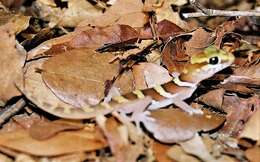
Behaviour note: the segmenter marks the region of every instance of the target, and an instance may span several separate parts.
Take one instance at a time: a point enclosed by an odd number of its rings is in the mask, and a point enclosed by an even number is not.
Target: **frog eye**
[[[209,60],[209,64],[214,65],[218,64],[220,61],[218,57],[211,57]]]

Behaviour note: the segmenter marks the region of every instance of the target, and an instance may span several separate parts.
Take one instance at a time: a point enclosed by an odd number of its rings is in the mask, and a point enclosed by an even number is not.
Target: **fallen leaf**
[[[3,162],[12,162],[12,159],[5,155],[1,153],[0,156],[0,161]]]
[[[62,132],[53,137],[46,140],[41,140],[41,141],[34,139],[30,136],[28,131],[24,130],[19,130],[11,132],[5,133],[0,133],[0,145],[12,149],[22,152],[34,155],[41,156],[52,156],[72,153],[77,152],[92,151],[106,147],[107,145],[102,135],[98,130],[95,129],[91,131],[89,130],[72,131]]]
[[[241,138],[245,137],[246,138],[253,139],[251,140],[259,141],[260,139],[260,128],[259,130],[260,126],[260,110],[259,107],[245,124],[244,128],[239,136]],[[259,105],[259,101],[258,99],[258,103]]]
[[[234,83],[227,83],[220,86],[227,91],[235,92],[238,93],[246,95],[251,95],[255,92],[253,90],[247,87],[248,86],[244,84]]]
[[[26,1],[24,0],[1,0],[1,4],[2,2],[6,7],[11,8],[17,8],[21,7],[21,5]]]
[[[108,53],[104,55],[95,52],[87,49],[75,49],[48,59],[43,65],[43,70],[42,75],[43,79],[46,84],[52,91],[56,96],[65,102],[70,104],[76,107],[85,107],[89,105],[95,105],[99,103],[104,97],[105,91],[105,82],[113,80],[113,78],[117,76],[120,68],[118,63],[111,63],[107,62],[112,59],[114,55]],[[119,87],[122,93],[128,93],[123,91],[126,88]],[[132,85],[126,85],[124,80],[122,80],[125,85],[123,86],[128,87]]]
[[[127,25],[113,25],[115,26],[101,27],[96,27],[91,29],[85,30],[81,30],[79,29],[66,35],[53,39],[50,40],[43,43],[28,53],[28,60],[35,58],[37,58],[37,56],[48,55],[55,55],[59,53],[65,52],[72,49],[79,48],[88,48],[95,49],[102,46],[106,44],[123,43],[133,43],[138,39],[138,35],[137,31],[133,28]]]
[[[226,116],[227,120],[224,126],[220,131],[221,132],[231,136],[234,137],[238,136],[241,131],[244,127],[246,122],[250,117],[252,115],[256,112],[255,111],[259,109],[259,98],[256,96],[251,97],[247,99],[240,98],[236,96],[224,96],[223,104],[222,108],[227,114]]]
[[[187,23],[181,19],[178,12],[173,12],[171,5],[174,4],[175,0],[171,0],[169,1],[164,1],[163,5],[160,7],[155,9],[156,17],[157,17],[157,21],[161,21],[165,19],[172,22],[173,23],[179,26],[183,29],[189,29],[189,27]]]
[[[82,108],[74,107],[71,105],[63,102],[55,96],[51,90],[46,86],[42,79],[41,73],[37,72],[37,69],[42,69],[42,66],[43,62],[47,59],[42,59],[40,60],[34,61],[27,64],[26,69],[26,73],[24,73],[24,77],[23,82],[17,82],[16,84],[25,96],[36,105],[43,110],[53,115],[59,116],[63,118],[76,119],[86,119],[95,117],[98,114],[106,114],[114,110],[115,109],[104,109],[106,108],[91,109],[88,111],[84,111]]]
[[[24,61],[25,56],[24,56],[20,53],[19,52],[16,47],[16,43],[15,38],[13,24],[11,23],[7,23],[7,24],[0,27],[1,40],[0,45],[1,53],[0,60],[1,62],[0,69],[2,69],[0,76],[0,82],[1,88],[0,86],[1,91],[0,96],[0,106],[2,103],[2,105],[8,100],[13,97],[17,96],[21,94],[17,89],[15,86],[14,82],[20,79],[21,79],[22,72],[22,68]]]
[[[209,131],[218,127],[225,121],[225,117],[221,115],[212,113],[208,111],[204,111],[204,115],[197,115],[191,116],[184,112],[178,109],[174,109],[173,108],[169,109],[162,109],[149,112],[151,113],[145,120],[145,117],[142,121],[144,124],[145,128],[149,130],[153,134],[156,139],[162,142],[169,143],[179,142],[182,141],[190,139],[194,136],[197,131]]]
[[[241,66],[241,67],[234,70],[234,74],[237,76],[247,77],[248,78],[253,79],[257,79],[259,82],[260,78],[260,70],[259,72],[260,67],[260,63],[257,64],[249,66]]]
[[[153,151],[155,155],[155,157],[158,162],[172,162],[172,160],[166,155],[168,154],[166,154],[168,150],[169,150],[171,146],[157,142],[158,141],[153,141],[152,148]]]
[[[224,95],[225,90],[221,88],[219,89],[212,90],[205,94],[199,97],[199,101],[200,101],[206,104],[215,108],[221,109],[223,101]]]
[[[29,129],[29,133],[32,138],[39,140],[45,140],[52,137],[61,132],[69,130],[79,130],[84,128],[84,125],[80,123],[71,122],[63,120],[58,120],[50,122],[46,121],[42,121],[37,123],[34,123]]]
[[[80,153],[74,153],[66,155],[56,156],[57,157],[48,158],[52,161],[50,162],[80,162],[88,160],[93,160],[97,158],[96,156],[95,158],[96,155],[92,153],[93,154],[89,153],[82,153],[78,152]]]
[[[259,162],[260,160],[260,147],[255,146],[254,148],[247,149],[245,152],[246,158],[251,162]]]
[[[114,155],[117,162],[121,162],[125,161],[130,162],[135,162],[140,155],[144,153],[143,147],[139,145],[141,144],[135,143],[138,141],[131,142],[131,137],[129,137],[129,134],[127,126],[125,125],[120,124],[115,118],[109,118],[107,119],[100,117],[97,120],[107,139],[112,152]]]
[[[192,35],[191,39],[186,42],[185,43],[185,51],[186,55],[190,56],[203,52],[204,48],[207,47],[213,42],[214,38],[213,34],[211,32],[207,31],[203,28],[199,28],[197,29],[191,33]]]
[[[189,57],[190,56],[185,53],[184,41],[185,42],[190,39],[191,39],[192,35],[188,34],[185,34],[177,36],[174,38],[169,40],[164,47],[162,51],[162,64],[168,69],[169,73],[178,72],[182,72],[183,67],[187,64]]]
[[[15,130],[23,128],[24,129],[28,129],[35,123],[37,123],[48,119],[45,119],[34,113],[30,115],[24,114],[16,115],[13,117],[12,117],[11,121],[10,121],[3,126],[3,127],[0,131],[1,132],[8,132],[15,131]]]
[[[19,154],[17,157],[16,155],[15,162],[37,162],[35,161],[37,160],[32,157],[28,155],[24,154]]]
[[[105,11],[103,15],[95,17],[92,21],[86,20],[87,21],[82,21],[78,26],[78,27],[82,27],[90,25],[97,26],[107,26],[117,24],[123,24],[128,25],[134,27],[141,27],[148,22],[148,16],[144,13],[143,12],[143,5],[142,1],[136,0],[117,0],[106,12]]]
[[[197,158],[191,155],[185,153],[185,151],[180,147],[182,146],[176,145],[172,146],[167,152],[167,155],[172,159],[179,162],[199,162],[201,161]]]
[[[137,89],[144,89],[153,87],[156,85],[160,85],[164,83],[168,82],[173,79],[172,78],[169,74],[167,70],[168,69],[163,68],[163,67],[153,63],[140,63],[138,64],[133,66],[133,72],[135,83],[136,90]],[[161,77],[158,77],[159,76]]]
[[[165,41],[170,37],[172,37],[184,32],[184,30],[180,28],[180,27],[168,20],[162,20],[156,24],[156,29],[157,36]],[[152,31],[150,26],[148,27],[144,27],[146,28],[141,29],[139,38],[142,39],[152,39],[153,37]]]
[[[68,8],[60,9],[62,8],[57,7],[55,3],[47,3],[41,0],[37,0],[34,4],[34,5],[38,10],[36,11],[39,16],[44,19],[48,21],[50,21],[50,26],[54,26],[58,24],[62,26],[74,27],[84,20],[88,21],[92,21],[97,17],[102,15],[102,9],[96,7],[89,2],[84,0],[72,0],[68,1]]]
[[[200,136],[196,133],[196,135],[191,139],[187,141],[179,143],[183,149],[186,153],[191,154],[195,156],[200,158],[202,160],[206,162],[212,162],[217,161],[210,153],[208,149],[207,149]]]

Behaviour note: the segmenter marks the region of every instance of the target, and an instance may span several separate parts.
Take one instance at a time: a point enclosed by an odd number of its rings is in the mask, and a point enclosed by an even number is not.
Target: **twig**
[[[202,12],[185,13],[184,13],[181,15],[185,18],[197,17],[214,16],[260,16],[260,12],[254,11],[229,11],[221,10],[217,10],[207,9],[211,11],[210,12],[209,14],[206,14]]]
[[[190,0],[191,5],[200,10],[202,12],[185,13],[184,13],[181,15],[185,18],[197,17],[212,16],[260,16],[260,11],[231,11],[221,10],[209,9],[202,6],[198,1],[199,0]]]
[[[0,125],[1,127],[3,123],[4,123],[11,117],[21,110],[26,104],[25,100],[22,98],[19,100],[13,105],[5,107],[4,109],[0,111]]]

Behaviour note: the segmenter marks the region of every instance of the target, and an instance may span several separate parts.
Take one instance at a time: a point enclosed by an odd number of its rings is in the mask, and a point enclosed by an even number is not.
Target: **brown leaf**
[[[187,141],[183,142],[180,143],[181,146],[186,153],[194,155],[204,161],[209,162],[214,162],[216,159],[211,155],[209,150],[208,150],[206,146],[202,140],[202,138],[196,133],[194,137],[191,139]]]
[[[47,59],[43,59],[35,61],[27,63],[26,69],[26,73],[25,71],[24,76],[23,82],[17,82],[16,84],[25,96],[36,105],[43,110],[50,113],[51,114],[64,118],[75,119],[87,119],[95,117],[98,114],[105,114],[109,113],[115,109],[107,109],[103,107],[99,107],[98,109],[89,109],[89,111],[86,111],[81,108],[75,107],[69,104],[67,104],[63,102],[55,96],[51,90],[46,86],[42,79],[42,77],[40,73],[39,74],[39,69],[42,69],[42,66],[43,62]],[[128,105],[123,105],[126,106]]]
[[[171,80],[172,78],[169,74],[167,70],[161,66],[158,65],[153,63],[140,63],[138,64],[133,66],[133,73],[135,80],[135,85],[136,89],[144,89],[154,87],[155,85],[159,85],[167,82]]]
[[[12,159],[5,155],[1,153],[0,154],[0,161],[3,162],[13,162]]]
[[[227,91],[235,92],[238,93],[242,94],[247,95],[253,94],[255,92],[251,89],[249,87],[248,89],[246,85],[237,83],[227,83],[220,86],[225,89]]]
[[[107,139],[112,152],[113,153],[115,157],[117,162],[125,162],[123,161],[131,162],[135,162],[139,156],[144,152],[142,144],[137,141],[135,141],[131,142],[131,133],[128,127],[125,125],[120,124],[115,118],[108,118],[107,120],[103,119],[102,120],[100,116],[97,120]],[[141,136],[135,133],[137,132],[133,133],[137,136]],[[105,120],[105,123],[101,122]]]
[[[80,153],[74,153],[66,155],[56,156],[57,157],[48,158],[53,162],[80,162],[90,160],[95,160],[93,159],[97,158],[94,151],[92,154],[92,156],[89,152],[88,154],[86,153],[82,153],[78,152]]]
[[[245,154],[247,158],[250,162],[259,162],[260,160],[260,147],[255,146],[254,148],[248,149],[245,151]]]
[[[193,35],[188,34],[184,34],[175,38],[174,40],[169,40],[165,46],[162,51],[162,64],[168,69],[170,73],[175,72],[181,72],[183,68],[187,63],[189,55],[188,56],[185,52],[184,42],[188,40],[185,39],[191,39],[189,38]]]
[[[179,162],[189,162],[187,161],[194,162],[199,162],[200,160],[193,156],[185,153],[185,151],[181,148],[182,147],[178,145],[174,145],[167,151],[167,155],[172,159]]]
[[[9,8],[17,8],[21,6],[24,2],[26,0],[1,0],[1,3],[4,3],[2,4]]]
[[[260,81],[260,63],[257,64],[249,66],[241,66],[240,68],[236,68],[234,71],[234,74],[238,76],[249,77],[247,78],[253,79],[257,79],[260,83],[259,79]]]
[[[37,123],[48,119],[45,119],[34,113],[30,115],[24,114],[16,115],[13,117],[12,118],[8,123],[6,123],[0,131],[2,132],[6,132],[15,131],[15,130],[23,128],[24,129],[28,129],[35,123]]]
[[[150,118],[146,119],[143,119],[144,126],[151,132],[152,132],[155,138],[162,142],[169,143],[171,143],[183,141],[192,138],[197,131],[209,131],[218,127],[225,121],[225,117],[221,115],[209,112],[210,111],[204,111],[204,115],[199,115],[191,116],[184,112],[178,109],[163,109],[159,110],[151,111],[151,115],[147,116]]]
[[[189,29],[189,27],[186,22],[187,21],[183,21],[180,17],[178,12],[173,12],[172,8],[172,4],[176,1],[172,2],[174,1],[163,1],[163,5],[155,9],[157,10],[155,10],[156,16],[158,21],[166,20],[170,21],[175,24],[179,26],[183,29]]]
[[[236,96],[224,96],[224,99],[222,108],[227,114],[226,119],[227,117],[227,120],[224,126],[221,131],[221,132],[234,137],[238,136],[242,129],[243,129],[245,122],[249,119],[251,115],[253,115],[255,111],[259,109],[259,98],[256,96],[251,97],[247,99],[240,98]]]
[[[84,20],[91,22],[97,17],[102,15],[102,9],[96,7],[89,2],[84,0],[72,0],[68,1],[68,8],[64,8],[62,9],[56,6],[55,2],[50,3],[47,1],[38,0],[32,5],[38,10],[36,11],[40,17],[45,20],[50,21],[50,26],[53,26],[58,24],[62,26],[74,27]]]
[[[223,101],[224,94],[225,90],[221,88],[219,89],[212,90],[205,94],[199,97],[199,101],[200,101],[206,104],[215,108],[221,109]]]
[[[96,129],[90,130],[72,131],[62,132],[51,138],[44,140],[39,141],[34,139],[30,136],[28,131],[24,130],[19,130],[11,132],[5,133],[0,133],[0,145],[6,147],[22,152],[34,155],[41,156],[52,156],[72,153],[77,152],[88,151],[92,151],[106,147],[106,143],[103,138],[101,133]]]
[[[136,0],[118,0],[102,15],[94,18],[93,21],[88,21],[90,20],[83,21],[78,25],[79,27],[91,25],[96,26],[107,26],[117,24],[123,24],[128,25],[134,27],[141,27],[148,22],[148,18],[144,12],[143,14],[143,5],[142,1]]]
[[[199,28],[197,29],[191,33],[192,35],[191,39],[189,41],[185,42],[185,51],[186,55],[192,56],[193,55],[197,54],[201,52],[203,52],[204,48],[207,47],[213,42],[214,38],[211,33],[207,31],[203,28]]]
[[[156,26],[156,30],[157,36],[165,41],[171,36],[174,36],[183,32],[184,32],[184,30],[180,28],[180,27],[173,23],[167,20],[161,20],[163,21],[158,22]],[[148,27],[144,28],[140,31],[140,35],[139,38],[142,39],[152,39],[153,37],[153,35],[150,26]]]
[[[260,111],[259,106],[258,109],[256,111],[250,118],[246,123],[244,128],[239,136],[241,137],[239,138],[244,138],[242,137],[248,138],[253,140],[258,141],[260,140]],[[258,99],[258,104],[260,104],[259,101]]]
[[[1,71],[0,78],[0,90],[1,88],[0,95],[0,105],[4,103],[12,97],[20,95],[20,93],[15,86],[14,82],[21,78],[22,72],[22,68],[24,61],[24,56],[18,52],[16,45],[14,32],[14,28],[12,27],[13,23],[9,23],[5,25],[0,27],[0,36],[1,34],[0,47],[1,52],[0,59],[1,64],[0,67]]]
[[[80,123],[72,122],[64,120],[58,120],[50,122],[44,121],[43,121],[36,123],[33,124],[29,129],[29,133],[32,138],[39,140],[45,140],[52,137],[61,132],[68,130],[78,130],[84,128],[84,125]]]
[[[114,77],[118,75],[119,69],[119,63],[109,63],[109,61],[115,56],[108,53],[103,55],[87,49],[76,49],[70,51],[63,54],[58,55],[47,60],[43,65],[43,70],[42,75],[43,79],[46,84],[52,91],[56,96],[65,102],[70,104],[76,107],[85,107],[88,105],[95,105],[99,103],[104,97],[105,91],[105,82],[108,80],[113,80]],[[124,86],[128,87],[130,86],[125,84]]]
[[[47,55],[55,55],[59,53],[63,52],[76,48],[90,48],[94,49],[102,46],[105,44],[112,43],[122,43],[124,42],[133,43],[137,40],[138,36],[138,34],[136,30],[131,27],[127,25],[113,25],[115,26],[101,27],[96,27],[91,29],[85,30],[81,30],[79,29],[76,31],[60,37],[53,39],[50,40],[43,43],[28,53],[28,60],[44,54]]]
[[[174,162],[167,156],[166,152],[167,154],[167,152],[170,148],[170,146],[165,144],[160,143],[156,141],[153,141],[152,148],[155,155],[156,160],[159,162]]]

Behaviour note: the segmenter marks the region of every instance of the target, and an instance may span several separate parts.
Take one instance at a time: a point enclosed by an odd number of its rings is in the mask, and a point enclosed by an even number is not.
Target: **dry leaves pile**
[[[1,0],[0,11],[0,67],[1,71],[0,76],[0,162],[55,162],[108,161],[125,162],[145,161],[174,162],[200,161],[211,162],[234,162],[241,161],[260,162],[260,38],[259,33],[260,29],[259,18],[244,17],[229,19],[221,17],[209,18],[193,18],[182,20],[180,14],[186,9],[192,8],[186,0],[65,0]],[[144,89],[173,80],[171,74],[179,74],[185,65],[189,64],[190,57],[199,53],[206,47],[212,44],[235,55],[235,62],[227,69],[200,83],[197,90],[186,102],[193,107],[203,109],[204,115],[191,115],[172,105],[161,109],[150,111],[144,109],[152,102],[150,97],[146,97],[119,105],[104,105],[95,109],[100,102],[110,100],[114,94],[125,94],[137,89]],[[254,2],[220,1],[214,0],[210,2],[204,1],[204,5],[222,8],[229,10],[236,9],[240,10],[259,9],[260,1]],[[166,42],[170,38],[174,38],[170,42]]]

